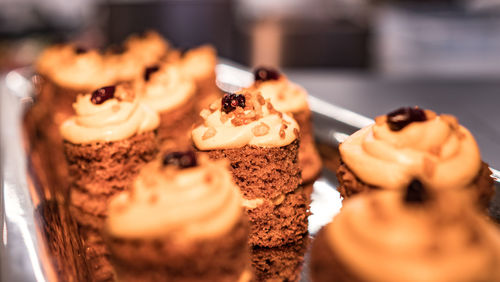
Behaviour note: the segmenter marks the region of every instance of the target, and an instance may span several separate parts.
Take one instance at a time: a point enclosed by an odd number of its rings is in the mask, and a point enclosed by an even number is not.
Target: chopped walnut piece
[[[200,112],[200,116],[204,119],[207,119],[211,112],[209,111],[211,110],[204,109]]]
[[[452,130],[457,130],[459,126],[457,118],[451,115],[443,114],[439,116],[441,117],[440,118],[445,121],[449,125]]]
[[[279,135],[281,139],[284,139],[286,136],[286,131],[285,133],[286,125],[284,124],[283,123],[280,129],[279,134]]]
[[[117,112],[120,110],[120,105],[118,104],[116,104],[112,106],[112,111],[116,113]]]
[[[218,100],[214,102],[209,105],[209,109],[212,113],[213,112],[219,109],[220,107],[220,103]]]
[[[204,140],[208,139],[212,137],[217,133],[215,129],[216,128],[210,127],[205,131],[205,132],[202,137],[202,140]]]
[[[269,133],[270,128],[266,123],[262,122],[260,124],[252,128],[252,133],[253,131],[254,136],[263,136]]]
[[[257,101],[258,101],[260,105],[264,105],[266,101],[265,100],[261,94],[258,94],[257,97]]]
[[[131,102],[133,101],[135,97],[135,93],[134,93],[130,84],[126,83],[120,85],[118,85],[117,88],[121,88],[122,91],[115,91],[115,98],[119,100],[120,101]]]

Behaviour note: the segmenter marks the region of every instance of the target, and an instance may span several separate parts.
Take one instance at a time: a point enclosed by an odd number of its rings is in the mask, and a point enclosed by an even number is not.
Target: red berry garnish
[[[87,53],[88,51],[87,49],[80,46],[76,46],[78,47],[75,47],[75,53],[78,54],[78,55]]]
[[[154,65],[156,66],[147,67],[144,72],[144,79],[145,81],[149,81],[151,75],[159,70],[159,66],[158,65]]]
[[[387,115],[387,121],[389,128],[393,131],[399,131],[408,125],[413,122],[422,122],[427,120],[425,113],[423,110],[417,107],[406,107],[395,110]]]
[[[426,190],[420,181],[416,179],[414,179],[409,185],[406,190],[405,196],[404,197],[404,201],[411,204],[418,203],[422,203],[426,201],[429,197]]]
[[[244,108],[246,100],[243,94],[233,94],[225,93],[222,99],[222,109],[220,109],[226,113],[226,114],[231,112],[236,109],[237,106]]]
[[[91,98],[91,102],[96,105],[104,103],[106,100],[114,98],[114,95],[116,87],[114,86],[107,86],[98,89],[93,92]]]
[[[193,167],[197,165],[197,161],[195,153],[192,151],[187,151],[183,152],[172,152],[165,155],[162,162],[164,166],[173,165],[178,167],[182,169],[185,168]]]
[[[260,67],[254,71],[254,77],[255,81],[262,81],[275,80],[279,79],[280,75],[280,73],[276,70],[268,68]]]

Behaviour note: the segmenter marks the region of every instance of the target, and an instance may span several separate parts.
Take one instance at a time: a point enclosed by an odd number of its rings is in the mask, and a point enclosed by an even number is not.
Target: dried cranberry
[[[98,89],[93,92],[91,98],[91,102],[96,105],[104,103],[106,100],[114,98],[114,95],[116,87],[114,86],[107,86]]]
[[[424,111],[417,107],[406,107],[395,110],[387,115],[387,121],[389,128],[393,131],[399,131],[408,125],[413,122],[419,122],[426,121],[427,119]]]
[[[275,80],[279,79],[280,75],[280,73],[276,70],[268,68],[260,67],[254,71],[254,77],[255,81],[262,81]]]
[[[172,152],[165,155],[163,159],[163,165],[165,166],[172,165],[176,166],[180,168],[186,168],[193,167],[197,165],[197,161],[195,153],[192,151],[186,151],[184,152]]]
[[[78,54],[78,55],[87,53],[88,51],[87,49],[80,46],[76,46],[78,47],[75,47],[75,53]]]
[[[237,106],[244,108],[246,100],[243,94],[232,94],[226,93],[222,99],[222,110],[226,113],[228,113],[236,109]]]
[[[426,190],[420,181],[416,179],[414,179],[409,185],[406,190],[406,193],[404,197],[404,202],[412,204],[417,203],[421,203],[425,202],[428,198],[428,195]]]
[[[159,70],[159,66],[158,65],[154,65],[156,66],[147,67],[144,72],[144,79],[145,81],[149,81],[151,75]]]

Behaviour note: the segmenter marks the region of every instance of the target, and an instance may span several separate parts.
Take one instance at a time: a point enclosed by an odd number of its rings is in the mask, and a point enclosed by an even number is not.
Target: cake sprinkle
[[[196,155],[193,151],[185,151],[183,152],[172,152],[165,155],[162,162],[163,166],[167,166],[171,165],[176,166],[181,169],[197,166],[197,162]]]
[[[221,103],[222,107],[221,110],[227,114],[233,111],[238,107],[245,108],[245,104],[246,100],[244,95],[240,94],[232,94],[226,93],[222,99]]]
[[[280,73],[276,70],[270,68],[260,67],[254,71],[254,77],[255,81],[259,81],[278,80],[280,77]]]
[[[426,114],[423,110],[418,107],[404,107],[396,110],[387,114],[387,121],[389,128],[393,131],[399,131],[401,130],[413,122],[422,122],[427,120]]]
[[[116,88],[115,86],[108,86],[97,89],[93,92],[92,93],[91,98],[91,102],[96,105],[102,104],[103,103],[109,99],[115,98],[114,97],[114,96]]]
[[[424,203],[429,197],[426,190],[423,185],[419,180],[415,179],[408,185],[404,198],[404,201],[409,204],[415,204]]]

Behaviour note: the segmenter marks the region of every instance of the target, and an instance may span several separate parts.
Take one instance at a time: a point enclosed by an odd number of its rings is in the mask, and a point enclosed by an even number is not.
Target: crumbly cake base
[[[234,177],[235,182],[241,189],[243,195],[245,199],[263,198],[272,200],[283,194],[286,194],[296,190],[301,182],[301,173],[298,162],[298,153],[299,141],[297,140],[286,146],[273,148],[264,148],[247,145],[241,148],[227,149],[221,149],[208,151],[208,155],[213,159],[228,159],[231,165],[230,169]]]
[[[300,139],[301,141],[299,149],[299,164],[301,168],[302,172],[302,179],[303,183],[314,182],[319,176],[321,171],[322,165],[321,157],[320,157],[315,145],[313,127],[312,128],[311,111],[308,109],[293,113],[294,120],[295,119],[299,125],[300,129]]]
[[[245,209],[251,222],[249,242],[251,246],[270,247],[277,247],[302,241],[307,236],[308,228],[308,219],[309,213],[308,199],[301,187],[295,191],[282,196],[274,200],[274,203],[267,201],[253,209],[249,208]]]
[[[116,238],[109,234],[105,236],[119,280],[128,282],[137,281],[220,281],[235,282],[250,265],[248,245],[248,221],[242,216],[239,222],[228,233],[209,239],[183,243],[181,244],[167,237],[154,240]]]
[[[348,198],[358,193],[373,189],[380,189],[379,187],[373,186],[365,183],[361,180],[348,168],[346,164],[341,161],[341,164],[338,169],[336,174],[339,181],[339,185],[337,189],[344,199]],[[488,166],[485,162],[482,162],[481,167],[476,177],[473,182],[473,184],[477,189],[477,200],[480,206],[484,208],[488,207],[495,192],[493,179],[491,177],[491,172]]]
[[[310,271],[311,281],[320,282],[359,282],[363,281],[352,270],[345,266],[332,249],[328,242],[325,228],[322,228],[317,234],[311,248],[310,267],[309,265]]]
[[[308,238],[305,238],[304,240],[291,244],[274,248],[253,247],[251,253],[252,264],[254,271],[256,281],[299,281],[305,255],[308,245]]]
[[[89,144],[75,144],[64,142],[64,148],[72,183],[70,190],[69,210],[79,227],[79,232],[86,250],[85,256],[92,268],[95,281],[109,281],[114,279],[114,272],[109,260],[109,254],[100,234],[107,214],[108,203],[112,196],[118,192],[125,190],[144,164],[154,158],[157,153],[157,140],[154,132],[149,132],[142,134],[136,135],[127,139],[114,142],[97,142]]]

